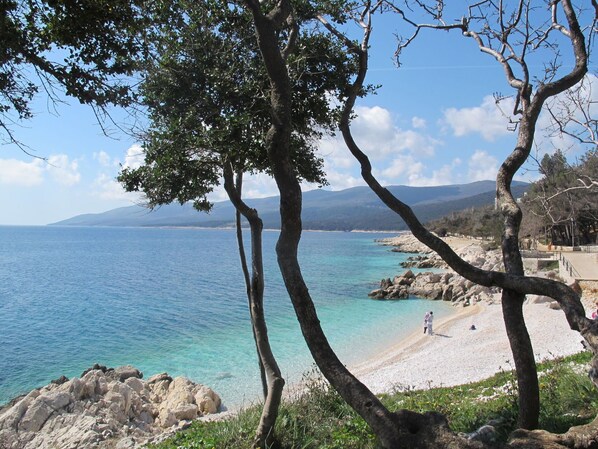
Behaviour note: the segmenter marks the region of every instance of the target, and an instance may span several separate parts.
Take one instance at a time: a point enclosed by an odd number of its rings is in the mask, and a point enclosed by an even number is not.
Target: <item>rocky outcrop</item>
[[[395,252],[427,254],[432,252],[428,247],[424,245],[420,242],[410,233],[406,233],[396,237],[380,239],[376,239],[375,241],[380,244],[386,246],[392,246],[391,251]]]
[[[431,269],[429,268],[443,269],[447,269],[448,267],[446,263],[436,254],[431,254],[429,255],[422,255],[412,256],[408,257],[406,261],[400,263],[399,265],[404,268]]]
[[[183,426],[189,421],[203,415],[217,412],[221,404],[219,396],[207,387],[192,382],[184,377],[172,378],[165,373],[156,375],[144,382],[142,372],[131,366],[110,369],[95,364],[91,369],[85,371],[80,378],[67,379],[63,377],[40,389],[34,390],[0,410],[0,449],[74,448],[132,448],[144,443],[150,438],[172,428]]]
[[[423,272],[415,273],[410,269],[400,275],[382,280],[379,288],[370,292],[369,296],[375,299],[403,299],[411,297],[416,297],[435,300],[440,300],[470,304],[483,300],[491,301],[495,293],[500,291],[496,288],[490,288],[481,286],[469,281],[451,270],[442,272]],[[473,244],[460,249],[457,253],[467,262],[482,269],[500,271],[502,267],[501,254],[497,251],[486,251],[478,245]],[[429,255],[412,257],[410,261],[417,262],[413,266],[420,267],[442,268],[447,266],[435,253]]]
[[[491,301],[498,289],[485,287],[473,283],[460,276],[450,272],[441,273],[423,272],[415,274],[410,270],[396,277],[392,280],[388,278],[381,281],[380,288],[370,292],[369,296],[375,299],[406,299],[410,297],[415,297],[434,300],[440,300],[463,303],[467,305],[476,303],[480,301]]]

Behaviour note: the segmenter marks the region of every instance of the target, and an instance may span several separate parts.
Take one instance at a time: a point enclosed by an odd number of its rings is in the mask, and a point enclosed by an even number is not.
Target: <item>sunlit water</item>
[[[260,395],[259,376],[234,232],[229,230],[131,228],[7,227],[0,227],[0,403],[60,376],[74,377],[95,363],[111,366],[132,364],[144,372],[145,377],[165,371],[173,375],[185,375],[216,390],[229,408],[255,401]],[[419,327],[426,309],[441,317],[451,312],[451,307],[444,303],[413,299],[401,301],[373,301],[366,294],[377,287],[381,278],[393,276],[402,270],[398,265],[407,255],[391,252],[373,241],[383,234],[320,232],[305,232],[302,238],[300,256],[305,277],[327,336],[343,362],[350,365],[367,359]],[[279,233],[267,230],[264,234],[266,289],[266,310],[272,347],[285,377],[290,383],[297,382],[313,365],[276,265],[274,246]]]

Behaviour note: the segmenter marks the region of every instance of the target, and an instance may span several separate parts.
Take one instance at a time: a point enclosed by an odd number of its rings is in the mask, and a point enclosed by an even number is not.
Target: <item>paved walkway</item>
[[[560,253],[561,263],[570,276],[579,280],[598,280],[598,252],[570,252],[564,251]],[[557,258],[559,258],[559,253],[557,253]]]

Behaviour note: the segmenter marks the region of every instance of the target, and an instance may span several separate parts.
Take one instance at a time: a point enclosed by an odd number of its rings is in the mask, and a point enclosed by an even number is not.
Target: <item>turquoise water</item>
[[[60,376],[74,377],[96,362],[111,367],[130,363],[142,370],[146,377],[166,370],[172,375],[185,375],[216,390],[229,408],[255,401],[260,395],[259,377],[234,231],[227,230],[129,228],[0,227],[0,403]],[[426,310],[433,310],[440,318],[453,310],[445,303],[413,299],[404,301],[375,301],[368,299],[367,293],[377,287],[381,278],[390,277],[402,270],[398,265],[406,256],[374,243],[382,234],[319,232],[306,232],[302,237],[300,255],[305,278],[318,309],[320,319],[333,347],[347,365],[363,361],[418,328]],[[313,364],[276,265],[274,250],[278,232],[266,230],[264,237],[266,292],[265,304],[272,346],[287,380],[295,383]]]

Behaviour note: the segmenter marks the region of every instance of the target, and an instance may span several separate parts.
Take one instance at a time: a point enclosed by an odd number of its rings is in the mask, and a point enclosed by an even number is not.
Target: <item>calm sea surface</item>
[[[229,408],[249,403],[260,397],[259,376],[234,232],[228,230],[128,228],[0,227],[0,403],[61,376],[76,376],[95,363],[114,367],[130,363],[143,371],[146,377],[165,371],[173,375],[185,375],[216,390]],[[366,295],[385,277],[391,277],[402,270],[398,265],[407,255],[391,252],[373,241],[383,234],[320,232],[305,232],[302,239],[300,254],[304,275],[317,306],[322,324],[335,350],[347,365],[362,361],[419,328],[425,310],[432,310],[441,318],[453,309],[445,303],[413,299],[405,301],[372,301]],[[264,235],[266,286],[266,310],[272,346],[285,377],[291,382],[297,382],[313,365],[276,265],[274,247],[279,232],[267,231]]]

